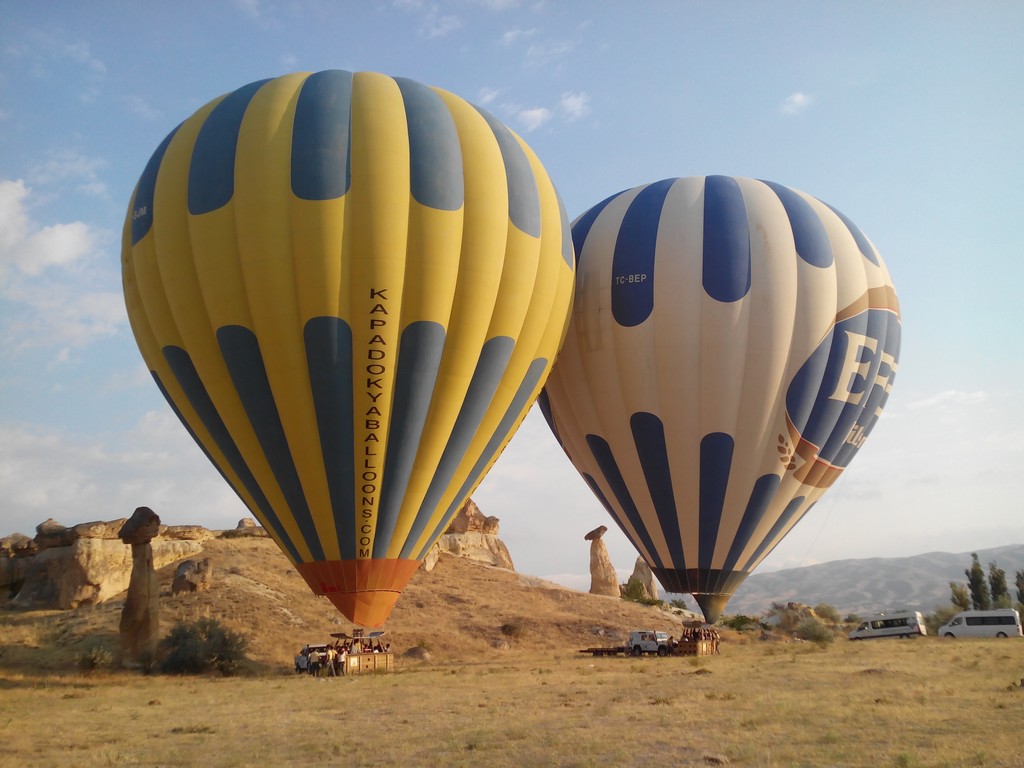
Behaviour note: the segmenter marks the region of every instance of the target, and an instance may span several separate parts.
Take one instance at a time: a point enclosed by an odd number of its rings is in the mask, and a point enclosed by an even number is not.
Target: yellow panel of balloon
[[[443,90],[376,73],[333,71],[295,74],[252,83],[207,103],[166,137],[147,164],[134,190],[123,230],[122,263],[124,294],[133,333],[155,382],[191,436],[317,594],[326,595],[353,623],[381,626],[420,562],[499,455],[540,392],[565,335],[573,296],[575,264],[568,220],[552,183],[531,148],[492,115]]]

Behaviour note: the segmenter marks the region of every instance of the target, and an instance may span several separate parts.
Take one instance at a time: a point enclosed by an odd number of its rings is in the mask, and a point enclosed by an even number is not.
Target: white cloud
[[[575,48],[575,43],[571,41],[550,41],[531,45],[526,52],[527,65],[533,67],[541,67],[546,66],[559,59],[567,57]]]
[[[572,93],[574,92],[566,92],[561,95],[559,104],[561,112],[571,121],[586,116],[590,111],[589,105],[590,97],[586,92]]]
[[[500,93],[500,90],[485,87],[480,89],[476,100],[479,105],[484,106],[492,103]]]
[[[508,47],[532,37],[537,33],[536,29],[512,29],[504,32],[501,37],[501,45]]]
[[[86,69],[98,75],[105,75],[107,72],[107,68],[104,62],[92,54],[89,44],[83,41],[67,44],[64,47],[64,54]]]
[[[38,228],[29,219],[25,204],[30,193],[23,181],[1,180],[0,185],[0,289],[9,287],[11,268],[23,275],[38,276],[49,267],[73,265],[94,247],[94,238],[87,225],[81,222],[75,222]]]
[[[552,111],[544,107],[537,107],[519,110],[516,115],[516,119],[519,125],[527,132],[535,130],[550,120],[552,116]]]
[[[439,14],[436,8],[431,8],[424,18],[420,30],[420,34],[429,39],[434,39],[447,36],[460,29],[464,26],[464,22],[462,18],[454,15]]]
[[[32,535],[37,524],[51,517],[68,526],[90,520],[110,520],[129,516],[138,505],[151,506],[167,524],[195,523],[214,528],[231,527],[248,512],[196,446],[169,410],[145,413],[132,431],[118,435],[116,447],[99,438],[85,440],[56,430],[0,425],[0,497],[5,500],[0,536],[17,531]]]
[[[985,402],[987,398],[986,393],[981,391],[967,392],[956,390],[946,390],[935,394],[914,400],[907,407],[912,410],[933,409],[947,410]]]
[[[105,163],[100,159],[87,157],[73,151],[64,149],[51,153],[47,160],[32,167],[28,174],[29,181],[35,185],[44,185],[76,180],[95,181],[98,177],[98,171],[104,167]]]
[[[237,8],[248,15],[254,18],[259,18],[261,15],[261,5],[260,0],[235,0],[235,4]]]
[[[81,221],[41,226],[30,218],[27,208],[31,192],[21,180],[0,180],[0,300],[5,306],[5,322],[0,333],[0,348],[10,352],[50,346],[78,348],[118,332],[126,318],[120,290],[106,287],[116,282],[98,251],[102,235]],[[56,362],[63,356],[57,352]]]
[[[784,114],[789,115],[800,113],[810,106],[813,102],[813,97],[803,92],[794,92],[785,98],[779,110]]]
[[[130,114],[134,115],[146,121],[163,121],[164,116],[162,111],[152,105],[149,101],[138,95],[127,95],[122,97],[122,101]]]

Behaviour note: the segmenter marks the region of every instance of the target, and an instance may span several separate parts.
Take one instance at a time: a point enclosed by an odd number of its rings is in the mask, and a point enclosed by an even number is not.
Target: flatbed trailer
[[[626,653],[627,649],[623,646],[617,647],[595,647],[583,649],[580,649],[579,653],[588,653],[597,656],[612,656]]]
[[[680,642],[670,651],[664,655],[687,656],[708,656],[714,653],[712,640],[701,639],[703,640],[686,641]],[[624,654],[631,655],[631,650],[623,645],[615,647],[595,647],[580,649],[579,653],[586,653],[595,656],[612,656]]]

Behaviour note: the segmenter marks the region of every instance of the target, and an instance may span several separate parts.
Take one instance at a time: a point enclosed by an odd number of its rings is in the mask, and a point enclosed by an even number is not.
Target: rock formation
[[[123,660],[135,662],[144,662],[153,657],[158,639],[159,627],[159,589],[154,566],[151,540],[159,533],[160,519],[149,507],[139,507],[118,532],[120,539],[132,549],[132,567],[127,596],[123,608],[119,628]]]
[[[472,499],[468,499],[461,508],[437,543],[428,553],[423,565],[426,571],[432,570],[441,552],[467,558],[493,566],[514,570],[514,565],[507,547],[498,537],[500,520],[495,517],[485,517]]]
[[[640,557],[638,557],[635,565],[634,570],[627,583],[638,581],[643,588],[645,596],[649,599],[655,600],[659,599],[657,585],[652,571],[645,561]]]
[[[585,539],[591,541],[590,556],[591,586],[589,592],[593,594],[620,597],[620,589],[617,575],[602,537],[608,531],[607,527],[602,525],[586,534]]]
[[[11,607],[41,609],[67,609],[104,602],[128,589],[132,568],[131,551],[117,536],[125,522],[123,518],[115,521],[83,523],[67,528],[51,518],[38,526],[36,538],[30,539],[22,534],[6,537],[0,542],[0,590],[0,597],[11,597]],[[213,536],[212,532],[198,526],[160,527],[160,537],[152,542],[154,567],[159,568],[202,551],[202,541]]]
[[[171,590],[172,594],[202,592],[210,589],[212,578],[212,567],[208,557],[200,561],[190,559],[182,561],[177,567]]]

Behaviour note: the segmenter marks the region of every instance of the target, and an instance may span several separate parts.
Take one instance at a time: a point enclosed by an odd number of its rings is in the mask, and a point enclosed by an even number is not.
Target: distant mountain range
[[[971,565],[971,551],[964,553],[933,552],[904,558],[879,558],[842,560],[761,574],[755,572],[744,583],[728,603],[727,612],[756,615],[766,612],[772,603],[793,601],[811,605],[825,603],[834,606],[842,613],[864,614],[901,609],[919,610],[925,613],[950,602],[949,581],[966,583],[965,571]],[[976,551],[987,576],[991,561],[1005,571],[1010,594],[1016,598],[1015,572],[1024,568],[1024,543]]]

